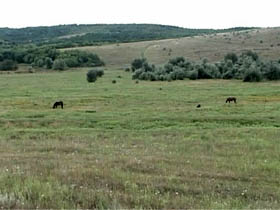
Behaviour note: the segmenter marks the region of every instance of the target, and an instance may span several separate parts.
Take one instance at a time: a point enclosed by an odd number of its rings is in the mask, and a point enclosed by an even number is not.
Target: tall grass
[[[92,85],[85,80],[87,69],[83,70],[54,73],[19,74],[3,74],[0,78],[0,175],[0,207],[6,208],[168,208],[278,208],[280,200],[279,166],[280,144],[278,140],[280,133],[280,103],[279,82],[245,83],[241,81],[207,80],[164,82],[150,82],[142,81],[138,84],[131,80],[131,74],[123,71],[109,70]],[[52,103],[57,100],[61,100],[66,104],[64,109],[52,110]],[[237,104],[225,104],[225,99],[229,96],[237,96]],[[195,108],[198,103],[202,105],[200,109]],[[112,84],[111,80],[117,80],[116,84]]]

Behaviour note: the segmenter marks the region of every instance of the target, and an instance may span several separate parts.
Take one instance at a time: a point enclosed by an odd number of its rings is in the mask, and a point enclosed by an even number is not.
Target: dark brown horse
[[[226,99],[226,103],[230,102],[228,103],[230,103],[232,100],[235,104],[237,100],[235,97],[229,97]]]
[[[59,106],[61,106],[61,109],[63,109],[63,102],[62,101],[58,101],[54,103],[53,108],[54,109],[58,107]]]

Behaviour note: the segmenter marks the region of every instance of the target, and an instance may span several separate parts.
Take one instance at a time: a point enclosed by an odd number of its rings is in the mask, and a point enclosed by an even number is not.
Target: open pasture
[[[0,204],[2,208],[180,208],[279,208],[280,204],[280,128],[280,82],[246,83],[239,81],[209,80],[165,82],[145,82],[141,81],[137,84],[131,78],[131,74],[123,71],[109,70],[105,71],[105,75],[94,83],[86,83],[86,69],[82,70],[53,73],[18,74],[2,74],[0,78]],[[64,101],[64,109],[52,109],[53,103],[59,100]],[[237,103],[225,104],[227,96],[236,96]],[[201,108],[196,108],[197,104],[201,104]],[[111,80],[117,80],[114,85]]]

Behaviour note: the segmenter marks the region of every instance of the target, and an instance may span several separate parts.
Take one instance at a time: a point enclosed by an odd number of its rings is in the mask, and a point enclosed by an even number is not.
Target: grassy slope
[[[113,65],[119,67],[128,66],[133,59],[143,56],[147,57],[151,63],[159,64],[166,63],[168,59],[178,56],[183,56],[195,60],[199,60],[203,58],[206,58],[211,61],[218,61],[222,59],[226,53],[231,52],[240,53],[245,50],[252,50],[258,53],[263,57],[269,59],[280,59],[280,28],[271,28],[269,29],[261,29],[251,30],[247,32],[242,32],[228,33],[213,35],[209,35],[165,40],[151,41],[131,43],[117,44],[92,47],[81,47],[76,49],[78,49],[90,51],[96,53],[102,57],[108,65]]]
[[[280,197],[279,168],[280,146],[279,138],[280,134],[280,101],[279,82],[259,83],[243,83],[239,81],[221,81],[215,80],[164,82],[141,82],[137,84],[131,80],[131,75],[122,71],[106,71],[105,75],[94,84],[88,84],[85,77],[86,69],[75,72],[1,75],[0,80],[0,166],[0,206],[6,208],[172,208],[279,208]],[[64,100],[66,109],[51,110],[54,100]],[[230,95],[238,96],[238,104],[225,104],[225,98]],[[201,109],[196,109],[197,102],[203,105]],[[117,84],[111,84],[113,79],[117,80]]]

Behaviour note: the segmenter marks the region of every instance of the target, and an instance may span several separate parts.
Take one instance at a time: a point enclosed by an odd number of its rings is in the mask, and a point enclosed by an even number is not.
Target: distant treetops
[[[131,42],[149,40],[173,38],[185,37],[209,34],[223,33],[228,32],[235,32],[253,29],[249,27],[241,27],[218,30],[208,29],[190,29],[173,26],[150,24],[78,24],[80,25],[73,24],[71,25],[64,25],[44,27],[45,26],[37,27],[30,27],[17,29],[5,28],[0,28],[0,46],[4,44],[18,45],[19,44],[35,44],[39,46],[54,46],[57,48],[62,48],[94,45],[108,43],[112,43]]]
[[[238,56],[234,53],[229,53],[225,55],[224,60],[214,63],[209,63],[206,58],[199,62],[191,61],[182,57],[177,57],[169,60],[168,63],[163,66],[150,65],[145,58],[136,59],[131,63],[132,79],[156,81],[164,81],[181,80],[188,78],[192,80],[201,79],[240,79],[246,82],[258,82],[264,80],[280,80],[280,61],[267,61],[260,59],[257,53],[251,51],[247,51]]]

